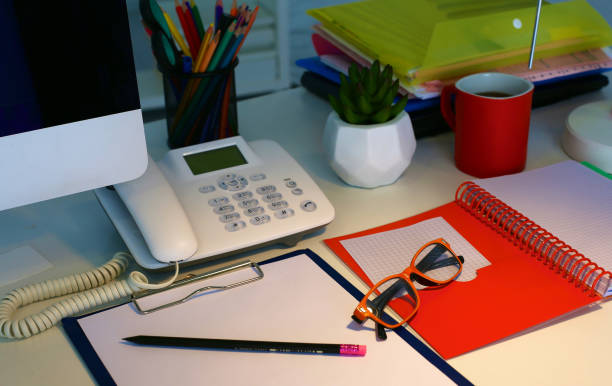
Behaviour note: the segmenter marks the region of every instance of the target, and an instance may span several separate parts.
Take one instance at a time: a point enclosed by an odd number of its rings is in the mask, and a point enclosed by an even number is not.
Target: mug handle
[[[453,85],[448,85],[443,88],[441,92],[440,99],[440,106],[442,115],[444,119],[454,132],[455,130],[455,115],[453,103],[453,98],[458,92],[457,88]]]

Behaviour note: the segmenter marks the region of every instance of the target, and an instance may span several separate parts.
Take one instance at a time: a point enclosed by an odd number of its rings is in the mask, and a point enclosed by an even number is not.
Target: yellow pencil
[[[185,54],[191,57],[192,56],[188,47],[180,34],[178,30],[172,21],[170,17],[166,12],[162,10],[165,19],[169,27],[171,33],[173,37],[183,52]]]

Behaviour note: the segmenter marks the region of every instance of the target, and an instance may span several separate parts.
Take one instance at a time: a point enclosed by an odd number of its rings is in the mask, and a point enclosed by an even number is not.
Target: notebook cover
[[[374,285],[342,245],[342,240],[400,228],[434,217],[442,217],[480,252],[492,264],[477,271],[477,277],[469,282],[454,282],[444,287],[418,291],[422,305],[409,324],[422,337],[446,360],[510,336],[592,303],[600,299],[578,289],[565,278],[526,252],[521,250],[496,230],[488,226],[455,203],[451,202],[412,217],[361,232],[325,240],[326,244],[366,283]],[[406,251],[409,260],[415,251]],[[431,235],[433,240],[441,235]],[[395,310],[402,314],[402,309]]]
[[[112,385],[116,384],[112,377],[100,359],[78,323],[78,319],[91,315],[91,314],[62,319],[62,325],[65,332],[98,383],[102,385]],[[472,385],[472,383],[440,357],[426,345],[404,328],[399,328],[394,331],[414,349],[453,381],[459,385]],[[306,254],[315,263],[350,294],[356,299],[356,304],[364,295],[321,258],[312,251],[308,249],[303,250],[298,250],[258,263],[262,266],[302,254]],[[347,323],[351,320],[347,313]],[[387,314],[385,318],[390,318]]]

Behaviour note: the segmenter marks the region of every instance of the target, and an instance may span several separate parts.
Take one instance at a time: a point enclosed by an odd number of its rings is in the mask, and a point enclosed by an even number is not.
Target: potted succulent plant
[[[382,71],[378,59],[369,67],[360,68],[354,63],[350,66],[348,78],[341,73],[341,83],[338,98],[330,94],[329,99],[333,110],[329,116],[324,130],[323,141],[331,167],[342,180],[351,185],[370,188],[391,184],[397,180],[410,163],[416,147],[416,143],[411,121],[404,109],[408,98],[402,97],[394,104],[399,88],[399,80],[393,81],[393,68],[388,64]]]

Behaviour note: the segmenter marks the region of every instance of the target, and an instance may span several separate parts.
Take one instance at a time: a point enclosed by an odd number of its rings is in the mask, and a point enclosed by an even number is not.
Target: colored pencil
[[[163,10],[164,17],[168,25],[172,35],[175,40],[183,52],[185,54],[189,56],[193,56],[192,55],[189,49],[177,28],[168,14],[164,11]]]
[[[193,97],[199,86],[204,78],[195,78],[190,82],[186,91],[181,99],[173,120],[170,131],[171,135],[176,130],[185,110],[191,101],[193,103]],[[220,31],[217,32],[209,44],[197,72],[205,72],[218,45],[220,37]]]
[[[186,4],[188,3],[185,1],[182,6],[185,17],[186,23],[192,37],[194,45],[194,52],[198,52],[201,43],[201,39],[196,27],[195,23],[194,16],[190,8]]]
[[[198,8],[196,2],[195,4],[195,0],[191,5],[192,12],[193,12],[196,25],[197,28],[201,38],[203,38],[205,33],[205,30],[204,25],[201,18],[201,15]]]
[[[229,103],[231,102],[231,93],[233,82],[231,75],[224,77],[216,75],[212,77],[192,79],[188,82],[171,125],[169,142],[177,147],[190,143],[193,139],[203,141],[230,136],[234,129],[228,126]],[[214,28],[209,27],[202,39],[201,46],[194,60],[193,67],[194,72],[210,72],[228,67],[237,56],[247,35],[252,27],[256,17],[259,7],[251,11],[243,4],[234,12],[236,16],[222,14],[217,17],[217,12],[222,9],[222,0],[217,0],[215,6],[215,21]],[[224,18],[226,23],[231,23],[227,28],[223,28]],[[231,121],[235,123],[234,116]]]
[[[185,37],[191,53],[196,53],[195,46],[192,34],[190,29],[187,24],[186,16],[180,3],[179,0],[175,0],[175,10],[179,19]]]
[[[215,11],[215,30],[219,30],[221,28],[220,24],[222,15],[223,15],[223,5],[222,0],[216,0]]]
[[[194,72],[203,72],[200,68],[206,52],[210,43],[212,37],[212,34],[213,28],[211,24],[204,35],[196,61],[194,67]]]
[[[241,48],[244,43],[245,39],[249,32],[256,18],[259,8],[259,6],[256,6],[252,13],[250,13],[248,23],[244,32],[244,38],[242,39],[241,40],[240,44],[236,50],[234,54],[234,58],[237,55]]]

